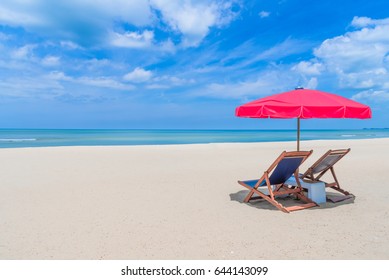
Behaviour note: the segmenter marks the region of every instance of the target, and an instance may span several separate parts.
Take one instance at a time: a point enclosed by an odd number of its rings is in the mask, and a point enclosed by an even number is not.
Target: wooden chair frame
[[[307,197],[305,195],[301,186],[299,179],[298,167],[311,155],[313,151],[302,151],[288,152],[284,151],[270,166],[264,173],[260,179],[256,183],[254,187],[253,187],[246,183],[247,181],[238,181],[239,184],[249,189],[250,191],[247,195],[244,200],[246,203],[256,199],[261,198],[267,201],[276,207],[280,210],[286,213],[293,211],[300,210],[316,206],[319,206]],[[271,173],[272,173],[280,162],[287,158],[302,158],[302,161],[296,169],[293,174],[295,176],[296,180],[298,186],[288,186],[283,183],[276,185],[274,191],[270,180]],[[292,206],[286,207],[276,200],[276,196],[286,195],[291,194],[295,196],[306,203],[296,206]],[[264,180],[268,190],[268,195],[258,189],[262,185]],[[255,193],[260,197],[252,197]]]
[[[325,182],[325,186],[333,189],[345,195],[353,195],[345,190],[341,188],[338,180],[335,173],[334,169],[334,165],[340,160],[352,149],[348,148],[350,149],[346,149],[330,150],[328,151],[321,157],[310,167],[308,169],[300,178],[301,179],[308,182],[323,182],[320,179],[329,169],[335,181],[330,183]],[[319,167],[329,156],[338,156],[336,160],[332,162],[324,168],[317,172],[315,172],[315,168]]]

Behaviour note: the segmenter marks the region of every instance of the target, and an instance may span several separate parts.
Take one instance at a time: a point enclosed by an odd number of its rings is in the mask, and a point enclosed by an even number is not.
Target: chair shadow
[[[280,211],[276,207],[272,205],[268,202],[263,199],[259,199],[252,202],[247,203],[243,202],[244,198],[246,197],[249,192],[250,191],[242,190],[235,193],[231,193],[229,196],[231,201],[235,201],[245,205],[259,209],[268,210],[275,210]]]
[[[244,199],[249,192],[248,190],[242,190],[235,193],[229,194],[231,201],[235,201],[239,203],[247,205],[258,209],[267,210],[274,210],[281,211],[264,199],[260,199],[247,203],[243,202]],[[354,203],[356,197],[351,197],[351,198],[337,202],[336,203],[332,202],[327,199],[326,203],[319,204],[319,206],[306,209],[304,210],[318,210],[322,209],[333,208],[348,204]],[[281,203],[287,207],[300,204],[300,202],[294,198],[290,196],[286,197],[280,197],[276,200]],[[335,200],[344,197],[343,195],[333,194],[335,193],[329,193]]]
[[[319,205],[322,208],[333,208],[343,206],[341,205],[353,204],[356,198],[355,196],[348,196],[348,199],[345,195],[332,192],[326,192],[327,198],[327,202]],[[333,200],[337,202],[330,201]]]

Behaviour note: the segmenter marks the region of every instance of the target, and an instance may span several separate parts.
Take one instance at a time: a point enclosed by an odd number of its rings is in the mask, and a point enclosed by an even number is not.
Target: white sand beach
[[[237,180],[258,178],[283,150],[295,150],[295,142],[270,143],[143,146],[35,148],[0,149],[1,166],[0,179],[0,259],[227,259],[389,259],[389,190],[387,186],[389,138],[368,140],[308,141],[301,143],[302,150],[314,150],[313,154],[302,166],[302,172],[328,149],[351,148],[351,152],[335,166],[338,178],[343,188],[354,194],[357,199],[334,204],[329,202],[322,206],[286,214],[264,201],[247,204],[241,202],[248,191],[238,184]]]

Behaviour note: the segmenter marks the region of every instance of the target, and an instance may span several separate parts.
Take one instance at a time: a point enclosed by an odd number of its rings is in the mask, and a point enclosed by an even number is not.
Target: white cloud
[[[190,83],[194,83],[195,82],[194,79],[189,79],[179,78],[175,76],[167,75],[162,75],[164,76],[160,76],[153,79],[153,81],[158,82],[168,82],[169,84],[176,85],[181,85]]]
[[[313,78],[310,78],[308,82],[306,84],[305,88],[312,89],[316,89],[318,85],[318,79],[315,77],[311,77]]]
[[[309,61],[302,61],[296,65],[293,66],[292,69],[293,70],[305,75],[320,75],[322,70],[323,70],[323,65],[320,63]]]
[[[233,61],[239,59],[239,60],[243,59],[241,63],[236,63],[234,67],[240,68],[248,66],[259,61],[274,61],[288,56],[305,52],[311,48],[311,43],[304,41],[287,38],[287,39],[280,43],[268,49],[262,51],[258,51],[258,46],[251,40],[246,41],[236,48],[234,50],[230,51],[228,55],[221,60],[224,62]],[[253,55],[253,53],[258,53],[257,55]],[[246,57],[248,53],[250,57]]]
[[[111,78],[107,77],[80,77],[82,78],[77,78],[76,81],[82,84],[90,86],[99,87],[121,90],[133,90],[134,88],[133,86],[124,84],[117,81]]]
[[[368,100],[377,102],[384,101],[389,101],[389,91],[381,90],[374,90],[370,89],[372,90],[368,90],[360,92],[354,95],[352,98],[353,99],[358,101],[359,100]]]
[[[50,0],[2,0],[0,4],[0,23],[26,27],[39,26],[59,26],[72,28],[65,16],[58,15],[68,14],[72,16],[73,22],[77,22],[84,17],[84,18],[108,21],[113,19],[120,20],[139,26],[143,26],[152,22],[152,14],[148,0],[112,0],[108,1],[104,0],[58,0],[54,1]]]
[[[218,98],[248,99],[257,98],[271,94],[290,90],[295,88],[299,77],[295,74],[291,74],[289,70],[285,68],[286,69],[281,69],[269,70],[258,73],[257,75],[238,82],[216,83],[212,83],[200,91],[193,92],[192,94],[196,96],[204,96]]]
[[[176,86],[190,84],[195,82],[194,79],[184,79],[172,76],[173,77],[169,77],[169,80],[171,84]]]
[[[169,89],[170,87],[170,86],[162,84],[149,84],[151,85],[147,85],[146,88],[149,89],[153,90],[156,89]]]
[[[36,45],[30,44],[26,45],[25,45],[19,48],[18,48],[12,52],[12,57],[18,59],[26,59],[31,56],[32,56],[33,52],[33,51],[36,47]]]
[[[167,39],[167,40],[162,42],[156,46],[157,48],[157,50],[168,53],[174,53],[176,49],[175,45],[174,44],[171,40],[172,39]]]
[[[5,41],[9,39],[10,37],[10,36],[4,33],[0,32],[0,41]]]
[[[117,69],[121,71],[123,66],[121,64],[117,64],[107,59],[98,59],[94,58],[92,59],[83,61],[81,64],[84,68],[85,67],[86,72],[89,72],[96,73],[100,71],[104,71],[104,72],[108,69],[116,70]]]
[[[20,82],[20,77],[12,77],[8,78],[0,79],[0,88],[3,88],[0,92],[0,96],[4,97],[23,98],[32,98],[30,97],[38,98],[47,98],[51,99],[56,97],[58,91],[63,88],[55,81],[51,80],[46,77],[36,76],[33,77],[29,76],[23,76],[23,82]]]
[[[154,37],[154,32],[152,31],[146,30],[141,33],[135,32],[127,32],[123,34],[115,33],[112,34],[111,44],[118,47],[139,48],[146,48],[152,46],[152,42]]]
[[[127,74],[123,77],[124,79],[124,80],[137,83],[140,83],[148,81],[153,76],[152,71],[149,71],[142,68],[137,67],[131,72]]]
[[[174,30],[182,34],[183,36],[181,45],[184,47],[188,47],[197,46],[209,32],[210,28],[216,26],[221,26],[227,24],[232,21],[235,15],[231,10],[231,2],[202,1],[180,0],[182,1],[159,0],[151,0],[150,2],[153,7],[161,11],[163,21],[164,21]]]
[[[258,12],[260,13],[258,14],[261,18],[265,18],[270,16],[270,12],[266,11],[260,11],[262,12]]]
[[[91,8],[96,9],[97,13],[101,14],[109,19],[121,20],[138,26],[144,26],[150,24],[152,21],[152,14],[150,6],[148,0],[109,0],[111,1],[103,0],[85,0],[81,1],[77,0],[71,0],[72,5],[81,7],[86,10]]]
[[[42,59],[42,64],[46,66],[56,66],[60,64],[60,57],[54,56],[47,56]]]
[[[175,76],[167,75],[161,75],[163,76],[158,76],[153,78],[152,81],[153,83],[147,86],[148,89],[165,89],[175,87],[185,86],[192,85],[195,83],[195,79],[191,78],[188,79],[184,78],[180,78]]]
[[[389,21],[382,20],[380,25],[376,25],[364,28],[360,30],[349,32],[344,35],[325,40],[314,52],[315,56],[325,63],[326,67],[331,71],[339,73],[351,73],[369,71],[378,68],[382,68],[383,66],[384,59],[389,50]],[[387,24],[381,24],[387,21]]]
[[[324,80],[336,82],[342,87],[354,90],[363,90],[354,97],[361,99],[371,99],[376,98],[382,100],[387,100],[387,90],[389,87],[389,61],[388,57],[389,49],[389,18],[383,19],[373,19],[365,17],[355,17],[350,25],[357,29],[349,32],[343,35],[328,39],[322,42],[323,43],[314,50],[314,58],[308,61],[302,61],[291,68],[303,76],[320,76]],[[319,80],[314,83],[317,84]]]
[[[17,27],[22,27],[29,32],[36,33],[43,37],[49,37],[52,39],[60,41],[70,41],[82,46],[101,45],[106,44],[110,33],[114,32],[117,23],[123,23],[141,28],[145,26],[153,24],[153,15],[148,0],[113,0],[109,1],[99,0],[55,0],[57,1],[47,0],[24,1],[18,0],[2,0],[0,3],[0,25],[4,24]]]
[[[70,41],[82,46],[106,43],[107,38],[114,46],[142,48],[152,45],[153,29],[161,27],[161,21],[182,36],[180,46],[184,47],[197,46],[208,33],[211,27],[220,27],[229,23],[235,18],[236,13],[232,11],[232,5],[236,0],[223,1],[187,0],[170,1],[166,0],[113,0],[109,1],[103,0],[59,0],[55,1],[49,0],[1,0],[0,5],[0,24],[22,27],[29,31],[33,31],[45,36],[52,36],[62,41]],[[135,26],[136,28],[149,29],[142,33],[138,31],[128,32],[118,30],[123,28],[122,24]],[[171,50],[171,40],[164,39],[164,42],[155,43],[159,48]]]
[[[361,17],[355,16],[352,21],[351,24],[351,26],[359,28],[377,25],[385,25],[389,24],[389,19],[383,19],[377,20],[366,17]]]
[[[71,50],[78,49],[82,49],[79,45],[73,42],[69,41],[61,41],[60,43],[61,47],[63,47]]]
[[[308,43],[303,41],[287,38],[286,40],[278,44],[273,47],[262,52],[257,57],[258,60],[275,60],[279,58],[305,51],[308,45]]]
[[[142,32],[128,32],[122,33],[112,32],[110,36],[110,40],[109,44],[116,47],[126,48],[133,49],[152,50],[161,52],[166,53],[173,53],[176,51],[176,47],[169,37],[166,41],[157,42],[154,38],[154,32],[150,30],[146,30]]]
[[[133,90],[134,86],[126,84],[119,82],[113,78],[109,77],[87,77],[89,76],[73,77],[69,76],[62,72],[56,71],[54,71],[47,75],[46,77],[52,80],[63,81],[71,83],[84,85],[94,87],[108,88],[112,89],[121,90]]]
[[[40,18],[37,14],[29,13],[29,9],[33,9],[34,3],[31,3],[31,1],[22,1],[2,0],[0,4],[0,23],[1,23],[13,26],[34,26],[41,25],[45,24],[44,20]]]

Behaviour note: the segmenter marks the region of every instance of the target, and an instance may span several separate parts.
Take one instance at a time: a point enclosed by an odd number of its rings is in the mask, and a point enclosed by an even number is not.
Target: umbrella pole
[[[297,118],[297,151],[301,150],[300,149],[300,118]]]

